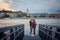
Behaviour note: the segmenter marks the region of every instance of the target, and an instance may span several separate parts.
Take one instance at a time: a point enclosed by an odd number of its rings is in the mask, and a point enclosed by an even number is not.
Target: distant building
[[[29,13],[29,17],[39,18],[41,17],[45,17],[49,14],[45,13]]]
[[[49,17],[52,18],[60,18],[60,12],[59,14],[55,13],[51,14],[49,14]]]
[[[10,19],[19,18],[28,18],[32,17],[37,18],[60,18],[60,13],[49,13],[51,14],[47,13],[28,13],[28,9],[27,12],[27,13],[20,11],[13,11],[3,10],[1,11],[0,12],[0,19],[5,18],[12,18]]]
[[[2,10],[4,11],[0,11],[0,18],[8,17],[11,18],[17,18],[19,14],[19,17],[23,17],[26,16],[26,13],[25,13],[21,11],[14,11]]]
[[[28,17],[40,18],[60,18],[60,13],[49,13],[51,14],[47,13],[29,13],[29,16]]]

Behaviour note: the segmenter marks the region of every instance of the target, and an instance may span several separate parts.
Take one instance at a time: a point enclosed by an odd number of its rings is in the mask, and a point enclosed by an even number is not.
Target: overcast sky
[[[60,12],[60,0],[0,0],[0,9],[5,9],[14,10],[26,12],[27,8],[28,8],[30,13],[33,13],[31,12],[36,13],[34,12],[38,13],[42,13],[53,12]]]

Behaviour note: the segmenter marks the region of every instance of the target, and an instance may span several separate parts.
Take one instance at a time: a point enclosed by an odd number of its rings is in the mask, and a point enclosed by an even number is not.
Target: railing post
[[[45,40],[45,35],[43,31],[43,40]],[[43,25],[43,29],[41,30],[45,31],[45,28],[44,30],[45,25]]]
[[[40,25],[39,27],[39,37],[40,35]]]
[[[57,34],[57,40],[60,40],[60,34]],[[60,32],[60,29],[58,28],[57,27],[57,32]]]
[[[18,33],[17,31],[15,34],[15,37]],[[17,29],[17,27],[15,27],[15,32]]]
[[[51,26],[49,32],[49,35],[53,36],[52,35],[52,31],[51,32],[50,30],[52,30],[52,28]],[[49,37],[49,40],[53,40],[53,39]]]
[[[18,38],[20,39],[18,40],[23,40],[24,32],[23,30],[23,32],[20,34],[19,34]],[[24,28],[22,25],[23,28],[18,31],[20,33],[23,29],[24,30]],[[21,28],[20,26],[19,28]]]
[[[42,34],[42,40],[44,40],[44,33],[43,31]],[[44,30],[45,25],[42,25],[43,28],[42,29],[44,32],[45,28]]]
[[[18,35],[18,31],[13,34],[15,34],[14,39],[15,37],[16,36]],[[17,27],[15,27],[15,32],[17,29]],[[18,40],[18,37],[15,39]]]
[[[46,40],[46,36],[48,35],[44,34],[44,40]],[[44,29],[45,32],[48,32],[46,31],[48,30]],[[47,26],[43,27],[46,28],[46,27]]]
[[[45,40],[48,40],[48,37],[45,33]],[[48,33],[48,29],[47,31],[48,27],[46,26],[45,32]]]
[[[40,29],[41,29],[39,24],[39,35],[41,38],[41,33]]]
[[[23,28],[23,34],[22,34],[24,38],[24,26]]]
[[[14,38],[14,34],[10,35],[10,40],[13,40]],[[10,29],[10,33],[14,32],[13,31],[13,29]]]
[[[24,35],[24,26],[22,30],[23,30],[23,32],[21,33],[22,35],[22,40],[23,40]]]
[[[6,36],[7,35],[3,33],[5,32],[1,32],[0,35],[0,39]],[[6,39],[7,38],[3,39],[6,40]]]
[[[20,33],[18,37],[19,40],[21,39],[21,35]],[[18,32],[19,33],[21,32],[21,29],[19,29]],[[17,27],[20,28],[22,27]]]
[[[22,34],[22,37],[24,37],[24,27],[23,27],[23,34]],[[22,38],[22,40],[24,39]],[[23,25],[24,26],[24,25]]]

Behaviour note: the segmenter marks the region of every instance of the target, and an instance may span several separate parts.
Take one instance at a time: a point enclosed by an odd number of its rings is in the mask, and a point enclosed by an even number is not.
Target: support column
[[[18,31],[14,33],[16,35],[14,37],[18,35]],[[17,27],[15,27],[15,32],[17,29]],[[18,37],[15,39],[18,40]]]
[[[60,34],[57,34],[57,40],[60,40]],[[60,32],[60,29],[58,27],[57,32]]]
[[[10,40],[13,40],[14,38],[14,34],[10,35]],[[14,32],[13,31],[13,29],[10,29],[10,33]]]
[[[7,35],[3,33],[5,32],[1,32],[0,35],[0,39],[6,36]],[[7,38],[3,39],[6,40],[6,39]]]
[[[52,35],[52,31],[49,31],[49,35],[53,36]],[[50,37],[47,39],[52,40],[54,40]],[[50,27],[50,30],[52,30],[52,27]]]

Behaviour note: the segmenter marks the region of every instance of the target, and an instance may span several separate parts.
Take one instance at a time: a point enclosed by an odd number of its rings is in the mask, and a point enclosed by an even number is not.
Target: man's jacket
[[[36,27],[36,23],[31,21],[30,22],[30,27],[34,27],[32,28]]]

